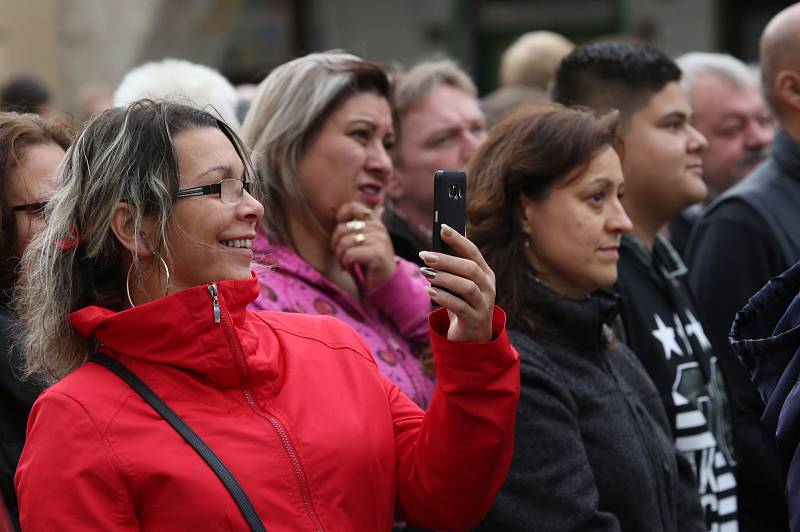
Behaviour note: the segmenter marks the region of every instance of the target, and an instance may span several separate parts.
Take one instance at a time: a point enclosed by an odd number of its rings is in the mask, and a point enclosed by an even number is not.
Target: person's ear
[[[523,232],[530,238],[532,235],[532,228],[534,223],[533,219],[534,201],[524,194],[521,194],[519,198],[519,208],[520,226]]]
[[[800,73],[792,70],[782,70],[777,75],[775,81],[775,87],[781,101],[795,110],[800,112]]]
[[[151,243],[153,242],[152,225],[147,219],[143,220],[138,237],[135,236],[134,226],[135,208],[127,202],[118,202],[112,213],[110,227],[115,236],[123,248],[129,251],[133,256],[146,257],[153,253],[154,249]]]
[[[386,183],[386,193],[387,197],[393,200],[397,200],[401,199],[403,195],[403,191],[402,170],[395,165],[393,170]]]

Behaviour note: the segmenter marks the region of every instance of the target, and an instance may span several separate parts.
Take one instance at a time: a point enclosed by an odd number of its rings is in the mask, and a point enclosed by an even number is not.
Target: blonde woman
[[[396,256],[390,237],[376,210],[384,199],[386,186],[393,169],[389,151],[395,139],[388,77],[381,66],[349,54],[334,52],[305,55],[276,69],[260,84],[244,122],[242,135],[256,154],[257,171],[271,201],[253,248],[277,269],[260,276],[261,293],[252,308],[331,315],[353,327],[367,343],[380,370],[418,405],[425,408],[430,404],[433,388],[432,371],[425,371],[424,362],[430,359],[426,317],[432,308],[425,281],[416,266]]]

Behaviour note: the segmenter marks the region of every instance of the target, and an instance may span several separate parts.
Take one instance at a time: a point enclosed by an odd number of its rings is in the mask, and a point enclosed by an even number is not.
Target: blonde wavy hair
[[[15,310],[18,320],[16,335],[17,343],[26,358],[22,376],[48,384],[55,382],[83,364],[96,348],[95,342],[80,335],[68,323],[69,314],[85,306],[98,305],[117,310],[124,307],[126,273],[123,268],[123,250],[110,227],[115,206],[122,201],[133,207],[133,234],[138,238],[144,217],[151,217],[156,221],[155,252],[168,258],[170,251],[166,235],[180,183],[180,173],[172,137],[183,131],[207,127],[219,129],[229,138],[245,164],[245,173],[254,176],[245,148],[229,125],[207,112],[176,103],[140,100],[125,108],[112,108],[92,119],[67,152],[60,176],[62,182],[46,208],[47,228],[33,239],[22,259],[23,278],[15,293]],[[143,266],[139,256],[133,253],[134,270],[141,276]]]

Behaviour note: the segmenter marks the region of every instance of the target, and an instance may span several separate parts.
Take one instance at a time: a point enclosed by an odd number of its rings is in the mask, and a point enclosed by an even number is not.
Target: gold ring
[[[369,209],[366,209],[362,214],[361,216],[361,220],[367,220],[371,219],[373,215],[373,211]]]
[[[351,220],[346,222],[345,226],[348,231],[353,232],[358,232],[363,231],[366,226],[365,222],[361,220]]]
[[[364,234],[359,232],[354,235],[354,244],[356,245],[360,245],[364,243],[366,239]]]

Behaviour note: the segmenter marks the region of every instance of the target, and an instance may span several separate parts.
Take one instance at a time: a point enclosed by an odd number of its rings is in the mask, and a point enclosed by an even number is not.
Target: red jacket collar
[[[223,316],[221,323],[215,323],[212,297],[207,285],[202,285],[119,312],[97,306],[86,307],[71,314],[70,323],[84,337],[94,337],[101,345],[101,351],[143,362],[167,364],[194,372],[213,385],[223,387],[233,387],[257,377],[254,372],[262,373],[267,369],[263,363],[251,364],[249,360],[257,350],[258,335],[251,331],[247,318],[246,306],[257,297],[259,290],[255,273],[250,280],[232,280],[216,282]],[[261,379],[269,379],[268,375],[260,375]]]

